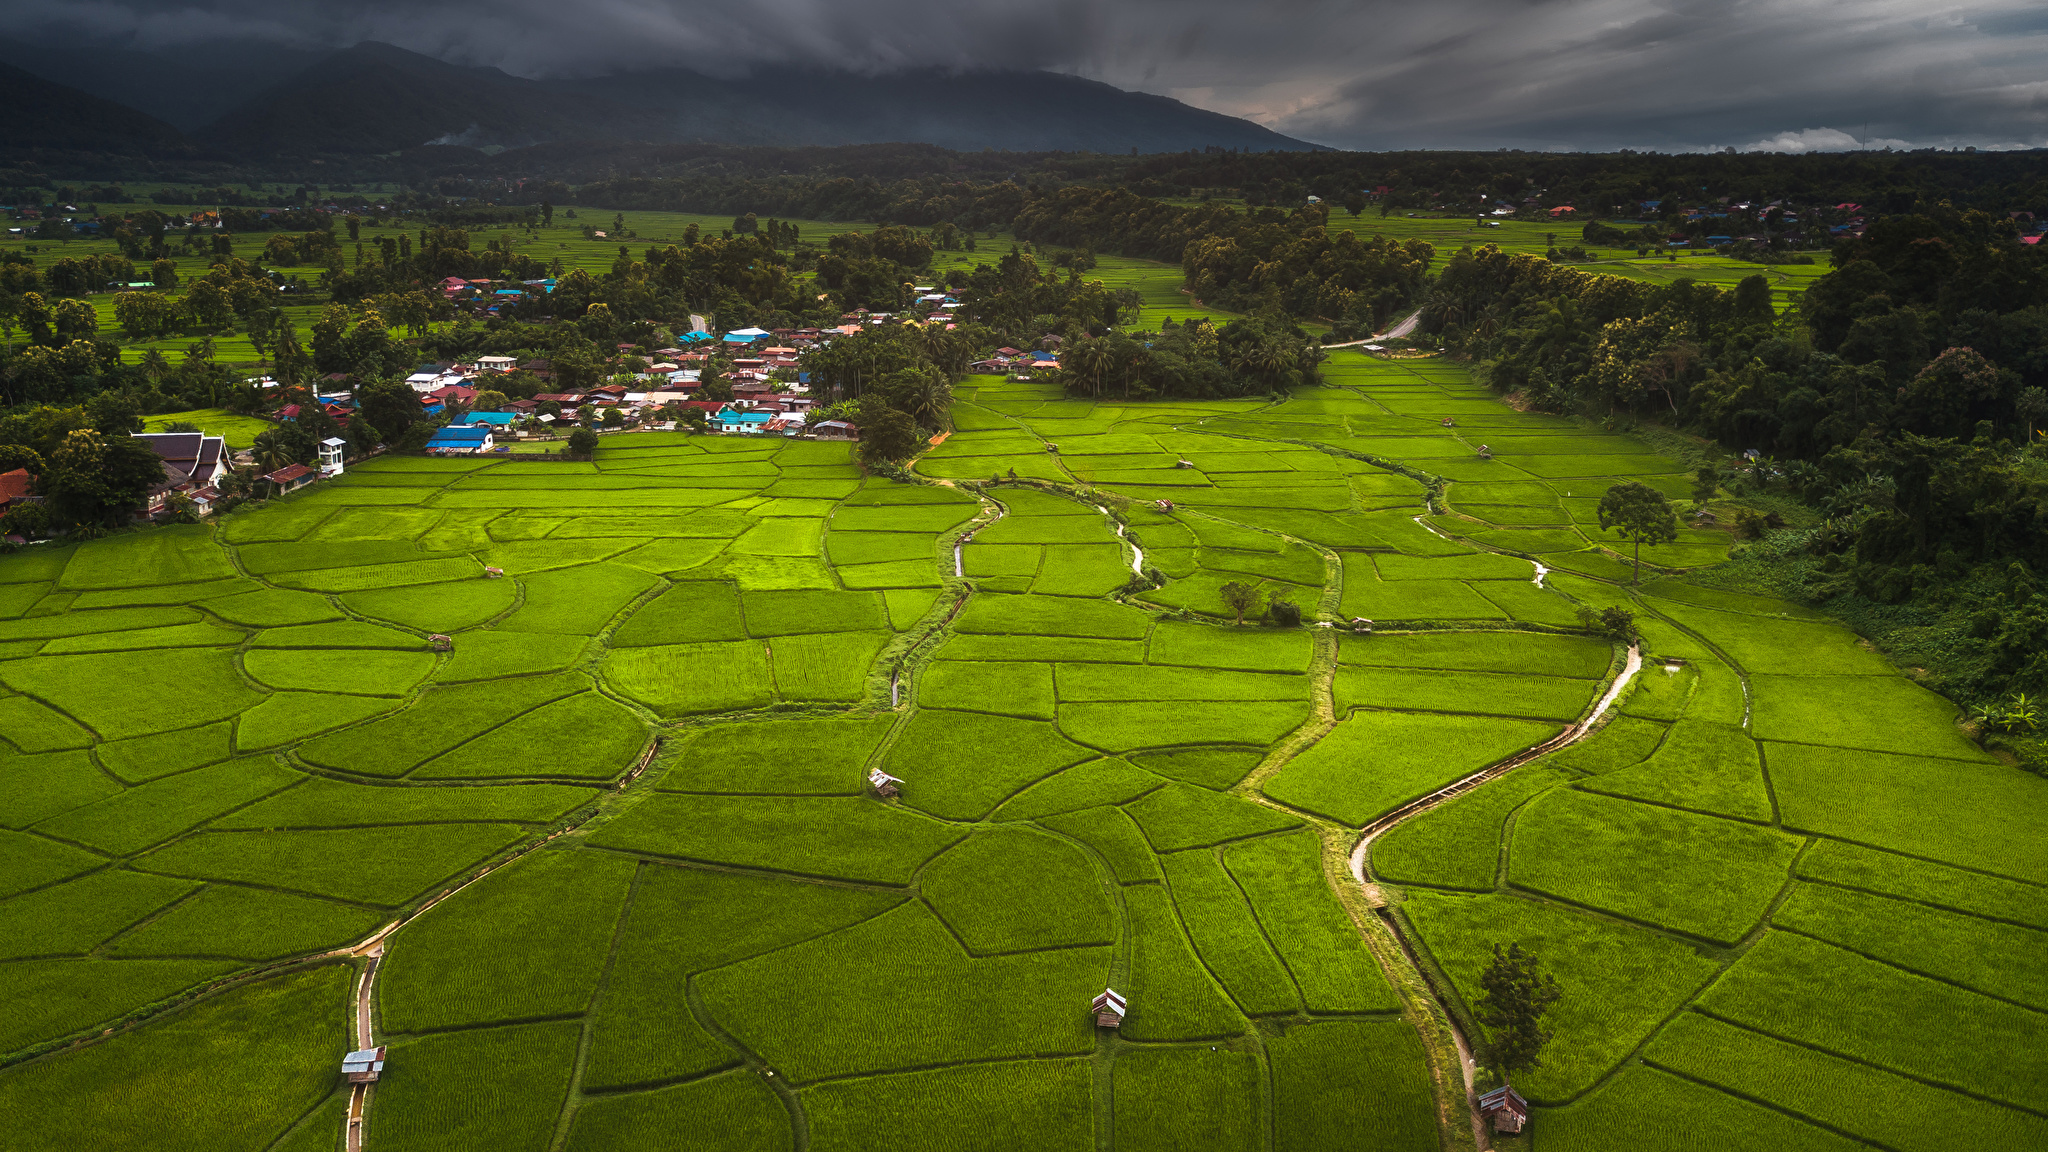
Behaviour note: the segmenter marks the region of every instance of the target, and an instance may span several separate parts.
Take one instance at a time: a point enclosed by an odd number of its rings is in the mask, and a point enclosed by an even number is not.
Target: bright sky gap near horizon
[[[1928,147],[2026,148],[2048,144],[2048,10],[2011,0],[1946,6],[1890,0],[1748,0],[1711,4],[1690,0],[1444,0],[1424,6],[1303,0],[1242,6],[1209,0],[1015,3],[1002,0],[856,0],[828,5],[817,0],[603,0],[566,7],[527,0],[321,5],[295,0],[10,0],[12,35],[29,41],[170,50],[224,41],[335,47],[376,39],[462,64],[495,66],[525,77],[581,76],[677,66],[732,78],[757,65],[804,65],[877,74],[905,69],[1044,70],[1072,73],[1248,119],[1288,135],[1344,149],[1472,148],[1792,151]]]

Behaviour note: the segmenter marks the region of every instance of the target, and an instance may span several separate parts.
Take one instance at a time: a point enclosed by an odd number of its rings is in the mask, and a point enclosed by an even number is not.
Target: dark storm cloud
[[[12,27],[32,36],[83,35],[139,47],[250,39],[317,47],[377,39],[460,63],[494,65],[523,76],[585,75],[653,66],[682,66],[733,77],[758,64],[816,64],[878,73],[903,68],[1051,68],[1176,97],[1313,140],[1349,147],[1704,148],[1836,149],[1861,143],[2026,146],[2048,143],[2048,17],[2038,3],[1992,2],[1946,7],[1915,0],[1385,0],[1266,0],[949,0],[460,0],[339,4],[280,0],[9,0]]]

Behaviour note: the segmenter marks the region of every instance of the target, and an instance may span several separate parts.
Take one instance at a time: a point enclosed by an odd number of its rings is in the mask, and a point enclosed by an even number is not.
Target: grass
[[[945,819],[970,820],[982,818],[1010,795],[1060,769],[1091,757],[1087,749],[1065,738],[1050,724],[995,715],[921,709],[911,718],[891,748],[883,768],[901,780],[904,802]],[[979,749],[1003,748],[1001,758],[985,759]]]
[[[107,954],[114,957],[216,957],[256,962],[273,960],[335,948],[362,939],[387,920],[382,913],[352,905],[253,888],[210,884],[196,895],[114,942]]]
[[[595,845],[720,865],[883,884],[906,885],[918,867],[963,836],[962,831],[869,799],[842,798],[690,796],[660,795],[648,798],[598,829],[589,840]]]
[[[779,720],[759,723],[707,726],[690,733],[662,756],[667,768],[657,786],[668,791],[776,794],[857,794],[866,787],[865,764],[894,721],[890,716],[858,720],[826,719]]]
[[[1586,1090],[1624,1058],[1666,1018],[1693,997],[1720,967],[1677,939],[1612,921],[1584,916],[1564,908],[1507,895],[1467,896],[1412,894],[1400,909],[1468,1006],[1480,997],[1478,978],[1495,945],[1521,944],[1568,993],[1553,1005],[1543,1024],[1555,1033],[1540,1068],[1516,1078],[1519,1090],[1534,1103],[1562,1102]]]
[[[1514,829],[1508,872],[1510,884],[1724,945],[1732,945],[1756,925],[1774,896],[1784,887],[1801,840],[1774,829],[1565,788],[1540,795],[1519,813]]]
[[[1105,945],[1115,942],[1115,924],[1094,867],[1082,851],[1059,839],[1014,826],[980,832],[942,854],[919,875],[919,891],[974,956],[1084,945]]]
[[[1533,797],[1572,779],[1559,771],[1531,765],[1406,821],[1374,840],[1369,853],[1373,874],[1396,883],[1490,893],[1497,887],[1507,816]]]
[[[1182,701],[1158,703],[1121,702],[1061,704],[1059,716],[1061,730],[1075,740],[1107,752],[1118,753],[1144,748],[1239,741],[1269,745],[1307,721],[1310,709],[1306,701]]]
[[[458,1032],[421,1038],[391,1048],[387,1070],[377,1087],[377,1140],[381,1146],[408,1150],[489,1149],[499,1152],[544,1152],[568,1088],[575,1060],[580,1026],[572,1021]]]
[[[1130,761],[1157,775],[1215,789],[1225,789],[1243,779],[1264,757],[1258,749],[1217,747],[1208,748],[1171,749],[1134,754]]]
[[[1829,1132],[1772,1109],[1651,1067],[1628,1067],[1600,1092],[1563,1109],[1541,1111],[1533,1123],[1545,1133],[1545,1144],[1569,1152],[1591,1152],[1619,1147],[1650,1146],[1667,1137],[1674,1127],[1681,1128],[1701,1146],[1740,1152],[1854,1152],[1869,1146]]]
[[[1117,1147],[1140,1152],[1198,1152],[1202,1150],[1251,1150],[1263,1147],[1259,1084],[1263,1072],[1253,1055],[1232,1049],[1215,1050],[1205,1047],[1135,1048],[1120,1054],[1114,1066],[1112,1089]]]
[[[39,823],[36,831],[118,855],[131,854],[185,829],[297,782],[301,778],[268,757],[247,757],[162,778],[130,789]]]
[[[1845,839],[2034,883],[2048,883],[2048,848],[2036,830],[2037,798],[2048,792],[2048,780],[1999,764],[1941,760],[1767,742],[1763,749],[1786,829]]]
[[[609,780],[632,768],[647,740],[645,725],[635,713],[598,692],[582,692],[529,710],[421,765],[414,777],[420,779],[518,777],[557,777]],[[547,753],[536,758],[535,749],[546,747]]]
[[[1152,791],[1126,809],[1146,834],[1155,850],[1162,853],[1204,847],[1297,826],[1299,819],[1251,802],[1187,784],[1174,783]]]
[[[1290,1027],[1266,1042],[1272,1069],[1276,1148],[1340,1147],[1385,1152],[1428,1152],[1438,1146],[1435,1107],[1424,1050],[1415,1030],[1398,1022],[1337,1021]]]
[[[1494,718],[1362,711],[1339,723],[1330,733],[1291,760],[1261,787],[1267,797],[1356,827],[1558,732],[1556,724]]]
[[[0,965],[0,994],[13,1009],[0,1024],[0,1051],[12,1052],[29,1044],[112,1023],[132,1012],[191,988],[242,965],[228,960],[125,960],[77,959],[73,960],[26,960]]]
[[[1799,878],[1892,895],[1944,908],[2048,929],[2048,904],[2034,886],[1881,851],[1838,840],[1817,840],[1799,860],[1794,872]]]
[[[399,907],[521,838],[529,830],[508,824],[475,823],[324,830],[217,832],[181,839],[138,860],[136,867],[168,875],[261,885],[391,908]]]
[[[1599,688],[1598,682],[1557,677],[1381,668],[1341,667],[1334,682],[1336,708],[1341,714],[1356,706],[1425,711],[1476,712],[1491,715],[1566,722],[1574,721],[1591,706]]]
[[[110,868],[0,903],[0,959],[82,955],[139,920],[192,892],[197,886],[191,882]]]
[[[420,823],[447,823],[483,820],[543,824],[593,800],[599,794],[592,788],[547,784],[459,787],[382,787],[314,777],[292,788],[217,819],[214,828],[276,829],[365,827],[387,822]]]
[[[1695,1013],[1683,1013],[1658,1035],[1644,1054],[1650,1065],[1717,1086],[1903,1152],[1942,1152],[1960,1138],[1987,1146],[2032,1146],[2048,1140],[2048,1119],[1952,1092],[1809,1048],[1787,1043]]]
[[[649,1094],[590,1100],[579,1104],[566,1147],[572,1152],[602,1152],[614,1149],[657,1146],[681,1152],[714,1152],[735,1147],[775,1152],[793,1147],[788,1111],[757,1075],[742,1069]]]
[[[186,1149],[265,1147],[331,1090],[335,1068],[348,1045],[342,1022],[352,971],[344,965],[327,965],[247,985],[208,998],[152,1026],[16,1068],[0,1078],[0,1104],[19,1148]]]
[[[2029,1107],[2048,1058],[2041,1040],[2048,1024],[2043,1015],[1916,975],[1791,932],[1770,932],[1700,998],[1700,1009],[1724,1020],[1938,1084],[1959,1088],[2006,1103]]]
[[[1025,790],[998,808],[991,820],[1026,820],[1104,805],[1117,805],[1136,798],[1165,783],[1160,777],[1118,758],[1101,758],[1070,767]]]
[[[435,668],[435,656],[426,652],[395,650],[385,651],[256,649],[243,654],[243,668],[252,678],[272,688],[282,690],[352,693],[375,696],[403,696]]]
[[[987,712],[1028,719],[1053,720],[1055,712],[1054,666],[1050,664],[946,661],[936,663],[922,675],[917,692],[920,703],[932,707]]]
[[[300,755],[312,764],[366,775],[397,776],[471,738],[478,732],[499,726],[546,702],[573,695],[589,686],[586,678],[565,674],[428,689],[409,708],[389,718],[317,739],[299,748]]]
[[[1661,746],[1642,763],[1606,773],[1586,786],[1594,790],[1759,823],[1770,823],[1774,818],[1773,804],[1761,772],[1761,759],[1755,742],[1739,727],[1706,721],[1681,721],[1671,727]]]
[[[635,867],[631,860],[605,853],[543,849],[496,870],[407,925],[405,947],[394,950],[380,977],[379,1008],[384,1027],[399,1033],[423,1032],[504,1020],[540,1019],[579,1012],[588,1005],[604,966]]]
[[[1222,854],[1231,875],[1253,906],[1266,937],[1292,975],[1309,1013],[1387,1012],[1399,1008],[1399,1001],[1367,946],[1321,875],[1321,844],[1312,833],[1304,831],[1228,845]]]
[[[1211,1040],[1241,1034],[1249,1025],[1197,957],[1185,934],[1167,890],[1151,884],[1127,888],[1124,895],[1131,950],[1129,986],[1117,989],[1128,997],[1129,1010],[1119,1031],[1125,1038],[1145,1042]]]
[[[615,691],[639,702],[665,717],[726,711],[765,706],[773,695],[766,652],[759,641],[672,644],[624,649],[612,654],[601,670],[606,684]]]
[[[1262,935],[1250,907],[1214,852],[1190,851],[1165,855],[1161,861],[1177,910],[1202,962],[1247,1016],[1291,1014],[1300,1012],[1300,1001],[1289,975]]]
[[[1774,927],[1803,933],[1879,960],[1987,994],[2040,1009],[2048,1007],[2035,956],[2040,937],[2036,930],[1836,887],[1803,883],[1795,886],[1786,901],[1771,914]]]
[[[1212,669],[1142,666],[1134,667],[1086,663],[1057,665],[1058,696],[1062,703],[1121,701],[1145,702],[1206,701],[1274,701],[1299,699],[1307,693],[1310,683],[1302,676]]]
[[[120,792],[121,784],[101,773],[85,750],[58,751],[36,755],[26,755],[0,750],[0,826],[22,828]]]
[[[1101,987],[1109,965],[1107,948],[1072,948],[970,959],[931,911],[910,902],[850,928],[704,974],[697,982],[711,1015],[738,1036],[792,1084],[802,1084],[825,1077],[1009,1057],[1082,1054],[1094,1046],[1086,1003]],[[874,997],[869,976],[884,968],[901,987],[919,990],[915,996]],[[784,997],[795,995],[806,1005],[801,1015],[780,1011]]]
[[[1157,879],[1161,876],[1158,864],[1140,830],[1123,811],[1115,807],[1099,806],[1039,818],[1038,823],[1087,846],[1104,859],[1117,879],[1124,884]]]
[[[964,634],[1029,635],[1133,640],[1145,638],[1150,626],[1150,617],[1142,611],[1109,603],[1061,597],[998,596],[975,596],[955,620],[954,627]]]
[[[844,886],[807,883],[788,878],[643,864],[605,988],[593,1016],[592,1044],[582,1081],[588,1090],[658,1083],[735,1064],[739,1054],[702,1027],[679,991],[692,974],[850,927],[902,902],[900,894]]]
[[[865,1152],[870,1149],[914,1147],[939,1152],[967,1152],[1016,1144],[1052,1152],[1081,1152],[1094,1146],[1090,1067],[1085,1060],[1035,1059],[944,1068],[818,1085],[802,1092],[802,1104],[810,1125],[811,1147],[823,1152]]]

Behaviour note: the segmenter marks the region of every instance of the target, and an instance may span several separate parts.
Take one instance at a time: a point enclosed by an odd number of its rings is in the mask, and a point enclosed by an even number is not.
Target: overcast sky
[[[377,39],[460,63],[494,65],[527,77],[583,75],[653,66],[681,66],[733,76],[760,64],[815,64],[874,72],[908,67],[1053,69],[1173,97],[1320,143],[1359,149],[1423,147],[1828,149],[1920,145],[2048,146],[2048,4],[2001,1],[1951,6],[1914,0],[1235,0],[474,0],[5,0],[17,35],[101,37],[137,48],[246,37],[313,47]]]

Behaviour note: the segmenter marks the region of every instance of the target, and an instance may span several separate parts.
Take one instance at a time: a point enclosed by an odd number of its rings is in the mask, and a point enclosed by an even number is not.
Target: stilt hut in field
[[[879,768],[870,770],[869,777],[870,785],[877,796],[884,798],[897,797],[900,793],[901,780],[886,773]]]
[[[344,1056],[343,1069],[345,1081],[352,1084],[376,1082],[385,1066],[385,1046],[349,1052]]]
[[[1092,1000],[1091,1007],[1095,1014],[1096,1022],[1099,1027],[1118,1028],[1127,1012],[1127,1003],[1125,997],[1113,989],[1107,989]]]
[[[1479,1106],[1482,1117],[1489,1121],[1495,1132],[1516,1134],[1522,1131],[1528,1120],[1528,1104],[1511,1085],[1504,1085],[1480,1096]]]

